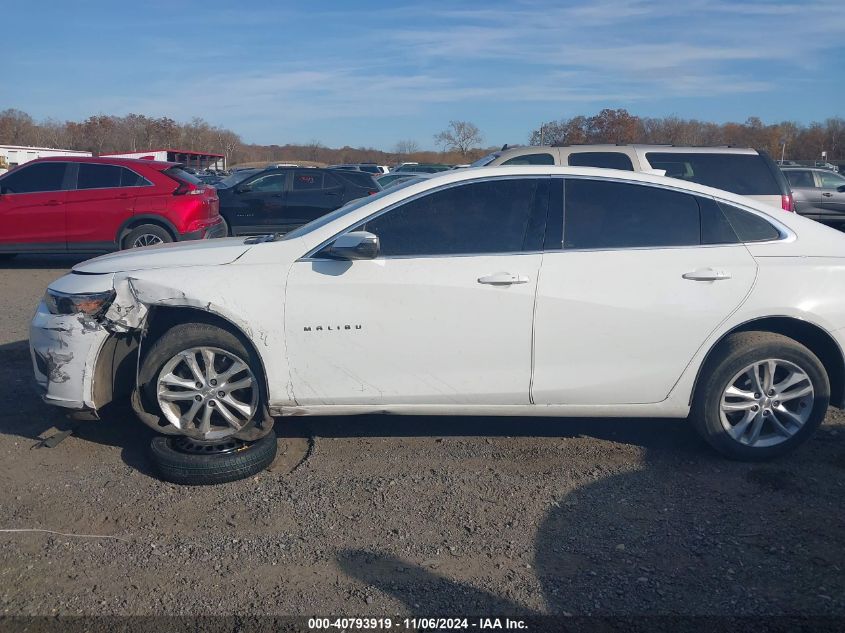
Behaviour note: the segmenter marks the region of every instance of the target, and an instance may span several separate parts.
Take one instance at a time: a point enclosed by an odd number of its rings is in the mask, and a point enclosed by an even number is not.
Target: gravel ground
[[[211,487],[182,487],[158,481],[145,456],[150,433],[127,412],[99,422],[76,424],[74,434],[56,447],[33,449],[38,438],[70,426],[59,413],[41,404],[33,388],[26,340],[28,321],[44,286],[76,261],[70,258],[22,257],[0,266],[0,509],[0,529],[36,528],[66,533],[0,532],[0,613],[8,615],[103,614],[260,614],[343,615],[524,614],[845,615],[845,513],[842,509],[845,468],[845,416],[832,409],[818,434],[791,457],[758,465],[723,460],[702,444],[683,421],[361,417],[279,420],[277,427],[280,454],[271,469],[248,480]]]

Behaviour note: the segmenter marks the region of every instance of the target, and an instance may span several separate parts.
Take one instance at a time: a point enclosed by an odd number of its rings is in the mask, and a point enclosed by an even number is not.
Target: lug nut
[[[773,396],[775,393],[774,389],[770,389],[768,392],[769,397],[770,396]]]
[[[759,406],[755,404],[755,405],[752,406],[752,411],[756,411],[755,412],[759,410]]]
[[[225,392],[223,391],[219,391],[218,394],[219,397],[221,398],[225,397]]]
[[[217,380],[215,379],[211,379],[210,381],[210,385],[215,386],[217,385]]]
[[[214,407],[216,404],[217,403],[213,400],[212,400],[208,403],[210,407]]]
[[[201,382],[196,382],[195,385],[197,389],[202,388],[202,386],[203,386]]]
[[[768,411],[770,410],[766,409],[763,411],[763,415],[765,416],[768,416],[770,412]]]
[[[780,402],[776,400],[773,402],[773,406],[776,407],[778,407],[780,404]]]
[[[197,401],[201,401],[202,399],[203,398],[199,395],[195,395],[195,398],[193,398]]]
[[[754,393],[754,397],[755,399],[759,399],[761,396],[761,394],[759,393]]]

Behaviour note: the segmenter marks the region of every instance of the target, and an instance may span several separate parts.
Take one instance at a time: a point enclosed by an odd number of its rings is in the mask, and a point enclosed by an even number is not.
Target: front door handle
[[[50,200],[45,203],[45,206],[59,206],[63,203],[62,202],[58,200]]]
[[[500,272],[481,277],[477,281],[482,284],[502,286],[527,283],[529,281],[528,277],[508,272]]]
[[[824,192],[823,191],[822,196],[827,197],[833,197],[833,193],[829,192]]]
[[[683,274],[682,277],[687,280],[702,281],[713,281],[730,279],[731,275],[728,271],[722,270],[718,270],[708,267]]]

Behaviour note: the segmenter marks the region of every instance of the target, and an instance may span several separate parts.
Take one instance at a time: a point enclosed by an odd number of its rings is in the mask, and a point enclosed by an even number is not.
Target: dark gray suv
[[[790,184],[793,194],[796,212],[807,217],[830,224],[841,225],[845,224],[845,176],[831,170],[808,167],[784,167],[782,170]]]

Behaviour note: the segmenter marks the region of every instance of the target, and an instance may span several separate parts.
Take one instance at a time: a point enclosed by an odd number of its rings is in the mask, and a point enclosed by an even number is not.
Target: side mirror
[[[335,259],[348,260],[358,260],[373,259],[378,256],[380,248],[378,236],[374,234],[364,231],[355,231],[339,236],[327,249],[326,254]]]
[[[839,185],[841,186],[837,187],[837,192],[841,193],[845,193],[845,185]],[[0,188],[0,192],[2,192],[2,188]]]
[[[251,184],[240,184],[234,189],[238,193],[244,193],[249,192],[253,189],[252,188]]]

